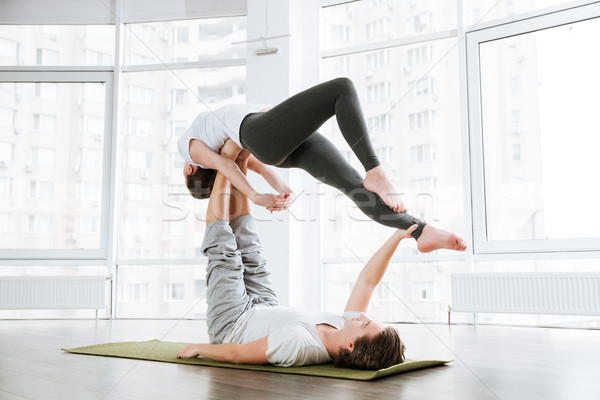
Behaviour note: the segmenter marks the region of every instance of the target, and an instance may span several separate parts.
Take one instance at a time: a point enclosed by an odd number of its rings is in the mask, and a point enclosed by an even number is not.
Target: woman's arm
[[[353,311],[366,312],[373,293],[377,285],[384,275],[388,267],[390,261],[401,240],[408,238],[412,238],[411,233],[419,226],[415,224],[407,230],[398,229],[394,233],[375,253],[370,259],[360,273],[346,304],[345,311]]]
[[[248,159],[248,169],[249,169],[257,173],[263,177],[271,187],[281,194],[292,194],[293,192],[291,188],[287,184],[279,175],[273,167],[268,166],[264,164],[258,160],[251,154]]]
[[[240,364],[269,364],[266,354],[268,346],[268,335],[258,340],[243,344],[232,343],[214,344],[191,344],[179,350],[177,354],[177,358],[193,358],[199,355],[209,358],[216,361],[226,362]]]
[[[190,155],[192,160],[196,163],[201,164],[207,168],[218,170],[241,192],[251,200],[255,204],[266,207],[273,210],[281,210],[286,209],[289,202],[279,195],[267,194],[259,194],[249,183],[246,177],[241,171],[235,162],[220,155],[212,150],[203,141],[196,139],[190,140]]]

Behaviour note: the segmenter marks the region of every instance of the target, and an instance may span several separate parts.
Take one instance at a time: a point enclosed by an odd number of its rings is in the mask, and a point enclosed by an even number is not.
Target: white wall
[[[276,54],[256,56],[256,49],[262,47],[262,42],[248,43],[247,58],[247,102],[252,103],[279,103],[294,94],[319,82],[319,20],[320,0],[249,0],[248,5],[248,40],[264,36],[292,34],[288,37],[268,41],[267,46],[279,48]],[[320,233],[315,180],[302,170],[278,170],[299,196],[289,211],[272,214],[263,209],[254,209],[267,259],[270,267],[275,288],[282,304],[287,305],[321,308],[321,268]],[[254,178],[253,183],[266,192],[268,187]]]

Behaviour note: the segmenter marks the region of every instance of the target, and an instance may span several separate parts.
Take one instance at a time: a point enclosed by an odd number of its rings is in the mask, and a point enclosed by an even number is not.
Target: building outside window
[[[164,285],[164,301],[180,301],[184,300],[184,291],[185,287],[183,283],[169,283]]]
[[[56,128],[57,120],[56,116],[44,114],[33,114],[33,130],[44,133],[51,133],[51,134],[56,132]]]
[[[30,151],[30,157],[31,165],[53,167],[55,164],[55,150],[50,148],[40,147],[32,147]]]
[[[28,217],[27,232],[32,233],[44,234],[52,232],[52,216],[46,215],[31,215]]]
[[[410,159],[411,163],[423,163],[428,162],[435,161],[436,157],[436,145],[431,143],[420,145],[410,147]]]
[[[38,82],[34,84],[35,92],[34,96],[40,98],[50,100],[56,100],[58,95],[58,83],[43,82],[43,83]]]
[[[29,194],[30,198],[37,199],[52,199],[54,196],[54,183],[46,181],[31,181],[29,187]]]
[[[47,49],[42,48],[38,48],[36,51],[36,65],[59,65],[59,55],[58,51]]]
[[[152,167],[152,153],[145,152],[136,150],[128,150],[126,154],[126,166],[133,168],[141,168],[143,169]]]
[[[102,165],[102,161],[103,151],[99,149],[85,147],[81,147],[81,166],[99,167],[103,166]]]

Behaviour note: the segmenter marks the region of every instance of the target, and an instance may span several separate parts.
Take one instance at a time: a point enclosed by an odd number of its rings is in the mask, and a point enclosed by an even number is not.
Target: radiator
[[[105,305],[105,276],[32,276],[6,277],[0,277],[0,309],[102,309]]]
[[[580,272],[545,273],[453,273],[451,278],[452,282],[452,311],[494,313],[524,313],[547,314],[576,315],[600,315],[600,272]]]

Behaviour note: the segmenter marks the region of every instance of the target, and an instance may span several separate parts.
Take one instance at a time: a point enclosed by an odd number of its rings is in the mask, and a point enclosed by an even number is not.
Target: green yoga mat
[[[195,365],[230,368],[247,370],[295,374],[367,381],[394,374],[446,364],[451,361],[427,360],[412,360],[408,359],[403,363],[387,368],[373,371],[337,368],[330,364],[296,367],[281,367],[270,365],[233,364],[213,361],[206,358],[182,359],[176,358],[177,351],[187,343],[163,342],[155,339],[150,341],[142,342],[131,342],[109,343],[63,350],[70,353],[92,355],[116,357]]]

